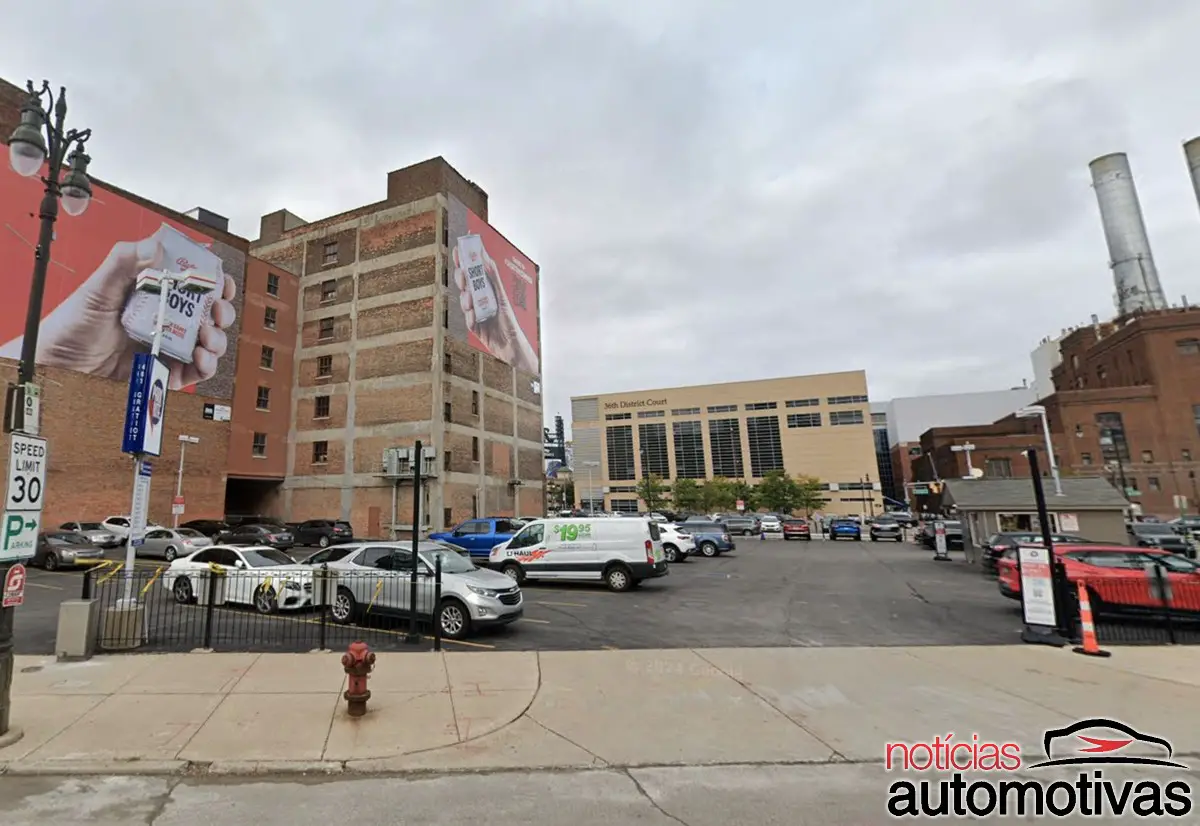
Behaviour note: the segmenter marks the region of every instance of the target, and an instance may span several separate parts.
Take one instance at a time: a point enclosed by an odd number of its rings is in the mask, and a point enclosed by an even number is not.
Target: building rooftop
[[[944,483],[949,500],[961,510],[1012,510],[1030,511],[1035,508],[1035,498],[1031,479],[981,479],[977,480],[949,480]],[[1064,496],[1060,497],[1055,494],[1052,479],[1044,479],[1047,506],[1050,511],[1072,510],[1123,510],[1130,505],[1119,491],[1102,477],[1066,477],[1061,479]]]

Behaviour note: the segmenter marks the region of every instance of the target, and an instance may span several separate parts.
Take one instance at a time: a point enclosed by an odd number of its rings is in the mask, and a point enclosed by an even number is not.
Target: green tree
[[[759,504],[755,487],[743,480],[736,480],[730,483],[734,501],[732,504],[736,509],[736,502],[739,500],[743,502],[744,510],[748,512],[752,512],[756,510]]]
[[[811,477],[798,477],[795,481],[797,492],[795,509],[805,511],[806,517],[810,517],[813,511],[823,509],[827,503],[822,485],[818,479]]]
[[[722,477],[716,477],[704,484],[702,488],[702,499],[705,512],[709,513],[730,510],[734,507],[737,498],[730,481]]]
[[[661,477],[654,474],[649,474],[637,482],[636,491],[640,499],[644,501],[648,512],[658,511],[665,502],[670,489]]]
[[[784,470],[774,470],[768,472],[760,483],[755,487],[756,503],[771,511],[783,514],[790,514],[798,508],[799,493],[800,485]]]
[[[685,478],[679,478],[674,481],[672,488],[672,500],[674,508],[678,511],[691,512],[702,510],[704,506],[703,492],[701,486],[695,479]]]

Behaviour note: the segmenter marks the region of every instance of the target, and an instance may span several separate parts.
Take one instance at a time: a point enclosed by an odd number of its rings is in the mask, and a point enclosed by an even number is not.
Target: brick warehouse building
[[[1146,313],[1073,331],[1061,341],[1062,363],[1052,371],[1056,392],[1038,402],[1046,407],[1055,451],[1063,475],[1099,475],[1130,489],[1130,500],[1148,514],[1176,516],[1175,495],[1187,497],[1189,513],[1200,512],[1200,333],[1200,308],[1188,307]],[[1028,477],[1029,466],[1021,451],[1030,446],[1045,450],[1039,420],[1007,417],[987,426],[931,429],[921,437],[922,452],[931,454],[941,479],[966,474],[965,453],[950,451],[951,444],[973,443],[972,464],[990,477]],[[913,465],[917,480],[928,481],[934,476],[926,460]]]
[[[487,222],[488,195],[438,157],[388,174],[386,199],[311,224],[284,210],[263,216],[254,255],[298,275],[297,330],[283,508],[292,518],[348,518],[359,533],[374,536],[411,531],[412,481],[385,473],[385,450],[411,447],[418,439],[435,453],[422,505],[424,529],[447,527],[474,515],[539,515],[543,512],[542,407],[539,377],[478,350],[454,332],[450,319],[460,300],[450,275],[450,234],[455,210],[463,207]],[[278,454],[270,444],[262,461],[278,461]]]

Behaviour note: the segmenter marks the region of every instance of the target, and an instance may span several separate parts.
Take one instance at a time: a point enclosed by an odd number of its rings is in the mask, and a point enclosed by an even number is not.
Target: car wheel
[[[624,592],[630,590],[634,584],[634,579],[629,569],[622,565],[614,565],[607,570],[604,576],[606,584],[610,591],[617,592]]]
[[[704,556],[710,558],[717,556],[718,552],[716,545],[710,541],[703,541],[699,547],[700,553]]]
[[[253,597],[254,608],[261,614],[268,615],[275,613],[278,609],[277,595],[275,589],[261,584],[256,590]]]
[[[172,546],[168,546],[165,550],[164,557],[167,562],[173,562],[178,556],[178,552],[176,548]]]
[[[318,545],[322,548],[326,548],[330,543],[330,539],[326,536],[321,536],[318,541]]]
[[[902,542],[903,542],[903,537],[901,536],[897,536],[895,541],[899,543]]]
[[[669,545],[664,545],[664,554],[668,563],[676,563],[678,560],[678,553],[677,548],[673,545],[667,544]]]
[[[470,630],[471,624],[469,613],[462,603],[454,599],[445,599],[439,607],[436,620],[442,636],[447,639],[457,640],[467,636]]]
[[[190,581],[187,577],[179,577],[174,582],[172,588],[172,593],[177,604],[189,604],[193,599],[193,590]]]
[[[872,535],[870,538],[870,541],[875,542],[879,541],[878,540],[876,536]]]
[[[43,568],[48,571],[55,571],[58,569],[59,565],[58,559],[55,553],[48,553],[43,560]]]
[[[353,622],[357,613],[357,607],[356,602],[350,590],[343,586],[338,588],[330,607],[330,616],[335,624],[346,625]]]
[[[518,585],[525,584],[526,576],[524,571],[520,564],[515,562],[508,562],[502,566],[501,571]]]

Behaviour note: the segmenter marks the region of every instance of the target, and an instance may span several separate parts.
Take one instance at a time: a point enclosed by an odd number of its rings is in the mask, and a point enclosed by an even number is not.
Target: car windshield
[[[84,523],[79,523],[79,530],[94,531],[105,530],[102,524],[94,522],[86,522]]]
[[[875,519],[876,524],[893,524],[897,521],[894,517],[888,516],[882,516]]]
[[[191,528],[181,528],[176,529],[176,532],[179,536],[191,538],[203,538],[203,534]]]
[[[442,572],[451,574],[468,573],[477,569],[469,560],[451,547],[438,544],[434,546],[422,546],[420,553],[422,559],[432,571],[435,567],[435,560],[441,558]]]
[[[333,527],[340,529],[347,530],[351,529],[351,525],[347,522],[343,521],[337,521],[333,523]]]
[[[1143,535],[1174,535],[1174,530],[1170,525],[1158,523],[1140,523],[1133,526],[1134,534]]]
[[[242,555],[249,566],[254,568],[265,567],[270,567],[296,564],[293,560],[281,551],[269,549],[243,551]]]

